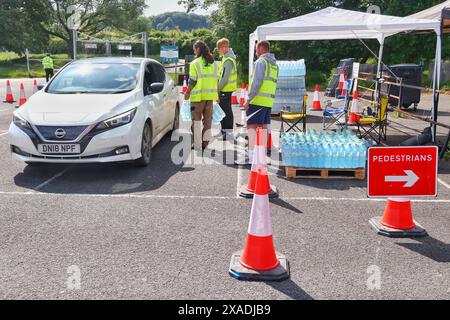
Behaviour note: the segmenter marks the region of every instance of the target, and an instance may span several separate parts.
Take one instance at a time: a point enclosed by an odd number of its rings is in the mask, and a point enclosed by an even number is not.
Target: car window
[[[64,93],[68,94],[73,93],[118,93],[130,91],[136,88],[138,81],[138,72],[140,68],[140,64],[126,63],[113,63],[109,64],[103,63],[76,63],[68,66],[55,76],[47,89],[47,93]]]
[[[149,90],[148,89],[150,85],[151,84],[155,82],[156,82],[154,78],[154,73],[149,63],[146,67],[145,69],[144,80],[144,84],[143,88],[144,92],[144,95],[148,95],[149,94]]]
[[[166,76],[166,72],[163,66],[157,63],[151,63],[152,69],[154,73],[154,76],[155,82],[165,83]]]

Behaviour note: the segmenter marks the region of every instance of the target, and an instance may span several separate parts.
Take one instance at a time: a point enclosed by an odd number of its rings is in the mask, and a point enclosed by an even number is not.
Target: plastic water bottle
[[[329,144],[327,142],[324,147],[324,152],[325,154],[324,159],[325,157],[324,166],[326,168],[331,168],[331,149]]]

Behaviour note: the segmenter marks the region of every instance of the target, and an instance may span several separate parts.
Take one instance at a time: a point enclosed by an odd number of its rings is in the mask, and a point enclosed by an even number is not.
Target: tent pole
[[[378,56],[377,76],[377,81],[375,85],[375,95],[376,93],[375,99],[378,100],[378,88],[379,84],[378,81],[382,76],[382,71],[381,69],[383,56],[384,46],[384,41],[385,39],[383,34],[380,41],[379,55]]]
[[[437,142],[437,127],[435,123],[438,119],[438,111],[439,97],[440,79],[441,67],[442,33],[443,29],[441,23],[441,29],[439,34],[437,34],[436,54],[435,59],[434,73],[433,86],[433,100],[432,119],[434,122],[432,125],[432,141],[435,145]]]

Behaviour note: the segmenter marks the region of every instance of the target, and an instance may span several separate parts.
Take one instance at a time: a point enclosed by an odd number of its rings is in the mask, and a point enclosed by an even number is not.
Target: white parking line
[[[0,191],[0,196],[16,196],[14,195],[22,196],[26,195],[37,196],[67,197],[92,198],[130,198],[153,199],[194,199],[217,200],[236,200],[235,197],[218,196],[174,195],[165,195],[143,194],[80,194],[58,193],[48,193],[32,191],[26,192],[12,192]],[[293,201],[297,200],[302,201],[322,201],[335,202],[337,201],[342,202],[346,201],[363,202],[385,202],[387,199],[359,198],[338,198],[316,197],[282,197],[279,199]],[[444,199],[440,200],[436,199],[427,200],[410,200],[414,203],[450,203],[450,199]],[[249,201],[248,199],[240,198],[244,201]]]
[[[51,178],[39,185],[33,190],[38,191],[59,177],[60,177],[72,167],[67,167],[67,168],[57,174]]]
[[[0,133],[0,136],[4,136],[8,134],[8,132],[2,132],[4,133]]]
[[[438,177],[438,182],[448,189],[450,189],[450,185],[445,182],[439,178]]]

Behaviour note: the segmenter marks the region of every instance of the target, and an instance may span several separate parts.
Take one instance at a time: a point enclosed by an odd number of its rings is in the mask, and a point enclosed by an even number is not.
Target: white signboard
[[[85,46],[86,49],[97,49],[97,44],[93,43],[86,43]]]
[[[132,46],[130,45],[118,45],[118,50],[125,50],[130,51],[132,50]]]

